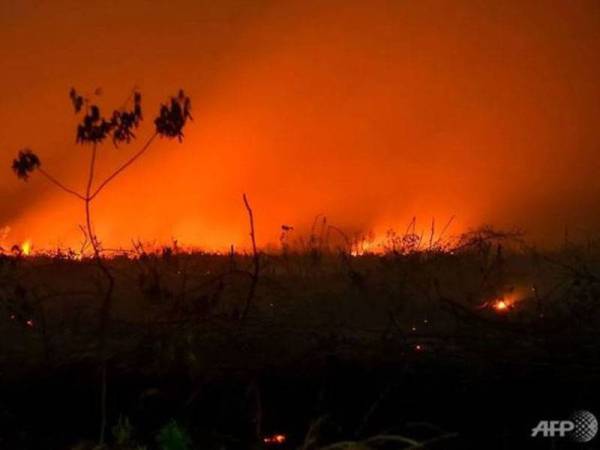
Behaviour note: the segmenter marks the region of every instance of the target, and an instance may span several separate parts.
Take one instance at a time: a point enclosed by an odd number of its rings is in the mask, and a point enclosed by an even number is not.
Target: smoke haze
[[[67,95],[72,85],[95,98],[107,113],[121,104],[135,85],[142,91],[145,120],[135,143],[115,149],[109,142],[101,148],[100,178],[138,149],[153,130],[152,119],[161,103],[182,87],[192,96],[194,121],[186,127],[184,143],[160,141],[135,166],[102,193],[93,207],[96,232],[107,246],[129,245],[131,239],[181,242],[213,249],[247,244],[247,221],[240,195],[247,193],[255,212],[260,244],[276,243],[282,223],[306,229],[318,213],[349,233],[405,228],[413,216],[427,228],[433,217],[441,225],[454,215],[453,233],[485,223],[525,229],[534,241],[550,245],[561,239],[565,228],[592,232],[600,229],[600,4],[596,1],[418,1],[323,2],[197,1],[8,1],[0,5],[0,60],[4,71],[0,104],[0,156],[5,165],[0,178],[0,228],[11,227],[6,239],[15,243],[29,238],[39,247],[66,245],[77,247],[82,237],[77,225],[83,221],[83,206],[35,175],[25,184],[10,173],[10,162],[20,148],[30,147],[41,157],[43,167],[70,186],[83,189],[90,148],[74,145],[76,119]]]

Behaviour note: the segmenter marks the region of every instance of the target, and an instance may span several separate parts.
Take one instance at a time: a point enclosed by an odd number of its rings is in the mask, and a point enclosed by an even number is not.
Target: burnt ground
[[[433,449],[530,449],[595,448],[596,438],[588,444],[575,444],[568,438],[530,438],[531,430],[541,420],[567,419],[573,411],[583,409],[600,415],[600,344],[598,338],[598,281],[593,253],[535,255],[518,251],[502,256],[471,251],[459,254],[367,255],[355,258],[333,254],[263,255],[263,269],[247,315],[243,316],[250,280],[250,256],[168,254],[106,260],[117,282],[104,351],[99,348],[98,324],[105,282],[92,261],[45,257],[4,260],[2,301],[6,311],[1,323],[0,449],[49,449],[94,448],[100,425],[101,353],[107,356],[107,449],[146,449],[347,448],[416,448],[417,443]],[[168,428],[184,436],[177,447],[163,439]],[[263,439],[278,434],[287,436],[284,445],[266,445]],[[489,299],[504,298],[511,306],[505,311],[496,311]]]

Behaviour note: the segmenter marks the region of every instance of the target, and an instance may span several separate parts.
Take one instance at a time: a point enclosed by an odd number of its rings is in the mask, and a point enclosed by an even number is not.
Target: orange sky
[[[109,187],[93,206],[97,233],[107,246],[128,245],[132,238],[167,241],[174,237],[185,243],[213,248],[247,244],[247,222],[240,195],[246,191],[255,210],[260,243],[277,242],[280,224],[308,227],[319,212],[327,215],[330,222],[350,232],[405,228],[413,215],[426,227],[433,216],[441,224],[456,214],[455,233],[483,223],[522,227],[538,242],[550,243],[561,238],[566,224],[574,231],[600,229],[600,2],[591,1],[300,1],[296,2],[153,0],[86,2],[66,0],[5,0],[0,3],[0,59],[2,74],[0,153],[5,168],[0,180],[0,227],[10,226],[7,242],[31,239],[37,247],[79,244],[83,206],[35,175],[25,184],[11,174],[10,162],[20,148],[29,146],[40,155],[45,169],[82,190],[90,148],[74,145],[75,117],[67,95],[71,86],[90,93],[102,86],[99,103],[109,110],[121,103],[134,85],[142,89],[146,119],[136,143],[115,150],[109,142],[102,148],[100,173],[106,173],[142,145],[143,137],[153,133],[151,119],[161,103],[183,86],[193,99],[195,121],[187,127],[185,143],[160,141],[132,170]]]

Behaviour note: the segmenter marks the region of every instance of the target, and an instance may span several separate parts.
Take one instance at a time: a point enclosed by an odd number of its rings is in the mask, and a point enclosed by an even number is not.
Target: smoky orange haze
[[[37,248],[80,245],[83,206],[34,174],[26,184],[15,178],[9,166],[19,148],[30,147],[41,157],[44,168],[72,187],[83,190],[91,148],[74,144],[77,119],[66,95],[72,86],[89,95],[108,113],[121,104],[134,86],[142,90],[145,120],[134,143],[115,149],[110,142],[101,147],[98,181],[138,149],[153,131],[152,120],[160,104],[182,87],[192,96],[194,121],[185,128],[185,142],[161,140],[125,174],[110,185],[92,205],[96,231],[105,246],[129,246],[132,239],[161,242],[177,239],[182,243],[214,250],[248,245],[248,224],[241,197],[246,192],[254,209],[259,245],[276,245],[282,224],[295,226],[298,234],[310,227],[317,214],[325,214],[329,222],[351,234],[372,231],[380,235],[390,227],[403,231],[413,216],[427,229],[434,217],[439,227],[456,215],[451,234],[484,224],[523,228],[534,242],[550,245],[561,241],[566,226],[573,232],[592,233],[600,228],[600,5],[599,1],[329,1],[269,2],[233,0],[217,1],[105,1],[101,2],[5,0],[0,3],[0,59],[2,67],[0,155],[4,165],[0,177],[0,228],[6,227],[4,239],[10,243],[31,239]]]

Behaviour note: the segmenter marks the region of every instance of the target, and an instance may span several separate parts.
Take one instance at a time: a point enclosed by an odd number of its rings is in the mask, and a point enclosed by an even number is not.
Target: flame
[[[364,242],[359,245],[352,246],[355,247],[350,251],[350,255],[353,256],[360,256],[365,255],[369,253],[382,253],[375,251],[378,249],[373,244],[368,242]]]
[[[287,439],[285,435],[281,434],[276,434],[274,435],[265,437],[263,440],[264,443],[270,445],[280,445],[286,442]]]
[[[132,238],[165,242],[174,234],[209,251],[227,249],[231,243],[248,246],[248,226],[240,195],[248,191],[256,214],[258,245],[277,244],[282,222],[309,229],[315,214],[323,212],[349,233],[404,223],[412,217],[447,217],[458,212],[465,226],[452,225],[456,233],[484,223],[527,228],[542,243],[562,243],[564,227],[551,217],[577,217],[578,225],[587,229],[599,224],[597,208],[572,205],[575,196],[581,205],[595,205],[600,179],[596,176],[598,136],[593,132],[600,98],[597,82],[600,60],[586,57],[600,51],[597,1],[573,8],[566,2],[551,5],[541,2],[497,2],[497,25],[481,2],[442,2],[432,12],[421,2],[382,2],[386,7],[373,8],[369,2],[345,2],[342,10],[332,2],[265,2],[259,13],[232,0],[212,3],[184,0],[174,8],[165,3],[145,10],[138,27],[118,27],[102,39],[114,52],[116,77],[106,77],[102,105],[118,108],[130,86],[124,81],[144,74],[144,102],[150,115],[182,80],[182,73],[195,74],[183,86],[201,106],[181,145],[164,139],[99,197],[94,209],[94,229],[106,249],[129,245]],[[35,73],[66,73],[85,90],[92,89],[89,74],[107,71],[106,57],[88,57],[91,29],[113,14],[110,2],[96,2],[92,14],[85,8],[57,8],[54,2],[19,2],[19,7],[1,9],[7,23],[19,23],[21,15],[29,19],[22,26],[0,27],[2,41],[19,42],[19,51],[7,52],[5,64],[15,69],[3,74],[7,95],[0,104],[2,119],[10,118],[11,132],[2,136],[2,161],[8,161],[25,143],[40,153],[45,167],[69,187],[83,188],[88,156],[68,147],[77,121],[69,107],[65,90],[49,79],[30,84]],[[19,185],[5,166],[2,173],[2,220],[10,220],[18,243],[28,236],[36,241],[35,252],[62,245],[80,248],[81,206],[41,180]],[[152,134],[151,117],[139,131],[139,141],[115,153],[108,145],[99,161],[98,182],[140,148],[144,133]],[[34,134],[30,118],[41,117],[35,94],[39,91],[53,108],[50,119],[36,121]],[[179,23],[180,31],[165,38],[154,26],[157,20]],[[122,2],[121,18],[137,15],[144,0]],[[497,55],[506,53],[527,64],[506,64]],[[165,55],[166,70],[155,71],[156,55]],[[181,59],[172,48],[207,57]],[[190,17],[206,17],[200,22],[178,20],[184,9]],[[132,47],[136,47],[136,65],[128,59]],[[486,51],[481,51],[480,36],[486,36]],[[71,61],[85,58],[87,65],[73,65]],[[68,52],[55,42],[69,42]],[[38,52],[44,57],[21,58]],[[69,39],[75,33],[88,39]],[[441,232],[443,221],[438,221],[436,233]],[[550,81],[540,84],[540,73]],[[536,167],[535,177],[527,167]],[[495,175],[500,167],[505,177]]]
[[[21,245],[21,250],[23,254],[23,255],[28,256],[31,254],[32,249],[32,245],[31,240],[25,240]]]
[[[512,287],[505,293],[494,297],[488,301],[484,302],[478,306],[478,309],[491,309],[499,313],[506,313],[515,308],[517,304],[529,298],[528,295],[528,288],[523,286],[519,287]]]
[[[491,303],[491,307],[498,313],[505,313],[514,308],[518,300],[521,300],[513,293],[512,295],[504,296],[498,298]]]
[[[501,312],[506,311],[511,305],[510,303],[504,300],[497,300],[493,305],[493,307],[496,311]]]

